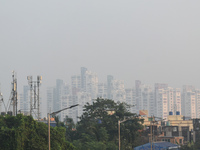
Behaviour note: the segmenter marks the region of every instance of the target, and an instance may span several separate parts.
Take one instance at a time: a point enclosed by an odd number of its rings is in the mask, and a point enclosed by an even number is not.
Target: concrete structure
[[[124,85],[124,81],[122,80],[112,80],[112,90],[111,94],[112,92],[112,97],[115,102],[125,102],[126,100],[126,95]]]
[[[107,84],[103,83],[98,83],[98,92],[97,97],[102,98],[107,98]]]
[[[29,86],[23,86],[23,92],[24,93],[20,94],[19,102],[20,101],[19,111],[22,113],[22,112],[27,115],[28,114],[30,114],[30,99],[29,90]]]
[[[196,118],[197,117],[196,104],[196,95],[194,86],[186,85],[184,87],[183,85],[182,100],[182,115],[193,118]]]
[[[155,98],[154,105],[155,106],[154,113],[155,116],[159,116],[160,114],[157,113],[161,111],[162,110],[156,110],[159,108],[160,109],[158,105],[158,104],[160,101],[160,94],[159,96],[160,92],[159,90],[162,89],[166,89],[168,86],[168,84],[160,83],[155,83],[155,88],[154,93],[155,97],[153,98]],[[159,105],[161,105],[160,103]]]
[[[196,106],[196,118],[200,118],[200,90],[198,89],[197,88],[195,92]]]
[[[108,75],[107,78],[107,98],[109,99],[113,99],[112,94],[113,87],[112,86],[112,82],[114,79],[114,77],[110,75]]]
[[[81,91],[86,92],[86,74],[87,68],[83,67],[81,67],[81,77],[80,75],[81,79]]]
[[[86,92],[91,94],[91,98],[94,99],[98,98],[97,97],[98,91],[98,79],[97,74],[90,71],[86,71],[85,75],[86,77]]]
[[[131,107],[130,106],[129,111],[133,113],[137,113],[136,104],[135,89],[129,88],[130,89],[125,89],[126,97],[125,95],[126,99],[126,103],[130,105]]]

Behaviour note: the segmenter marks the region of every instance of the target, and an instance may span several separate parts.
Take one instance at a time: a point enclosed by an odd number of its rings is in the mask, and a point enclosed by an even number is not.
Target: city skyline
[[[87,69],[89,68],[81,67],[79,70],[81,72],[81,68],[85,68],[85,71],[88,71],[89,74],[91,74],[95,75],[97,79],[97,83],[96,87],[100,89],[101,87],[102,89],[104,85],[106,86],[110,86],[108,85],[107,84],[109,78],[110,78],[115,81],[120,82],[123,84],[123,88],[125,91],[130,89],[134,89],[137,90],[137,82],[139,81],[139,84],[144,85],[148,87],[153,90],[156,86],[157,84],[166,85],[165,88],[170,88],[177,89],[177,88],[181,90],[181,93],[186,85],[184,84],[180,87],[173,87],[169,85],[166,83],[161,83],[147,84],[140,80],[136,80],[133,82],[135,82],[131,87],[127,87],[125,84],[123,79],[117,79],[115,76],[111,75],[107,75],[107,78],[103,83],[102,80],[99,80],[98,76],[99,75],[94,72]],[[60,80],[63,84],[64,85],[68,85],[70,89],[71,88],[73,87],[72,79],[75,78],[80,78],[79,80],[81,81],[81,73],[79,74],[73,75],[70,76],[72,77],[68,80],[61,79],[57,79],[54,81],[54,85],[49,86],[44,88],[45,87],[41,88],[40,92],[42,93],[41,100],[41,116],[45,117],[47,113],[46,107],[50,104],[47,103],[47,98],[48,98],[46,94],[47,90],[55,86],[55,82],[56,84],[57,80]],[[25,85],[24,84],[23,89],[25,89],[25,93],[21,90],[18,91],[18,99],[21,99],[19,98],[24,96],[21,96],[25,94],[27,95],[29,92],[28,88],[29,86],[27,81],[27,85]],[[102,97],[105,98],[102,95],[97,92],[98,93],[96,96],[92,96],[92,99],[96,99],[98,97]],[[26,95],[26,101],[29,103],[30,99],[29,95],[28,97]],[[110,99],[116,100],[115,99],[115,98],[110,97]],[[188,85],[188,86],[192,86],[194,88],[196,87],[192,85]],[[109,96],[108,94],[106,98],[109,98]],[[128,102],[126,101],[120,101],[123,102]],[[29,108],[29,104],[26,104],[28,106]],[[91,93],[89,92],[87,91],[87,93]],[[4,96],[4,100],[6,100],[5,98]],[[136,103],[132,105],[136,105]],[[20,89],[19,86],[18,89]],[[198,88],[195,89],[198,90]],[[138,104],[137,104],[138,106],[140,105]],[[19,103],[20,105],[20,100]],[[81,90],[81,87],[80,88]],[[67,108],[67,105],[66,106]]]
[[[5,1],[0,4],[0,18],[1,22],[0,35],[0,47],[1,51],[0,58],[0,67],[1,71],[0,76],[1,89],[5,100],[9,99],[11,87],[10,87],[12,70],[14,70],[17,74],[19,92],[22,92],[23,86],[27,84],[27,76],[32,75],[34,79],[39,75],[43,76],[41,88],[43,96],[46,88],[54,85],[56,79],[70,80],[71,76],[79,73],[79,68],[84,66],[97,73],[100,81],[105,81],[108,74],[113,75],[116,79],[120,79],[124,80],[125,86],[131,88],[135,80],[141,80],[143,83],[151,85],[155,83],[167,83],[169,86],[179,88],[183,85],[193,85],[197,88],[200,88],[200,72],[198,68],[200,51],[199,38],[200,40],[199,19],[200,11],[198,7],[200,3],[199,1],[190,2],[185,0],[169,1],[133,1],[129,0],[125,2],[112,0],[108,1],[69,1],[62,0],[58,2],[51,0],[47,3],[43,1],[39,3],[36,1],[28,1],[22,0],[17,2]]]

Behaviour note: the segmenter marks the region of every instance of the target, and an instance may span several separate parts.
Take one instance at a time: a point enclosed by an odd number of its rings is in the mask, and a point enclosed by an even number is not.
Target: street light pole
[[[50,113],[48,113],[48,144],[49,150],[51,149],[50,146]]]
[[[51,150],[50,141],[50,115],[53,115],[54,116],[62,111],[67,110],[65,109],[70,109],[79,105],[80,104],[75,104],[77,105],[73,105],[71,106],[60,110],[52,113],[48,113],[48,144],[49,150]]]
[[[119,144],[119,150],[121,149],[120,146],[121,147],[120,134],[120,124],[126,121],[131,119],[132,118],[128,119],[124,119],[123,121],[118,120],[118,132]]]
[[[120,120],[118,120],[118,129],[119,141],[119,150],[120,150]]]

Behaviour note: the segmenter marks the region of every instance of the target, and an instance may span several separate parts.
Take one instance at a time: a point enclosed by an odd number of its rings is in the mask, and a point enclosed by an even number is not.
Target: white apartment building
[[[184,87],[183,85],[182,100],[182,115],[183,115],[187,117],[191,117],[192,119],[197,117],[196,114],[197,114],[196,111],[197,113],[196,108],[196,95],[194,86],[185,85]]]
[[[85,104],[86,106],[86,103],[92,104],[92,100],[93,101],[91,97],[91,94],[85,92],[81,92],[77,94],[76,99],[77,103],[75,103],[80,105],[74,108],[72,108],[73,112],[73,113],[72,117],[75,123],[77,123],[79,121],[78,117],[82,117],[81,116],[83,113],[83,109]]]
[[[198,89],[197,88],[195,93],[196,101],[196,117],[199,118],[200,118],[200,90]]]
[[[179,88],[174,88],[173,92],[174,104],[174,112],[173,113],[178,115],[178,111],[180,115],[181,113],[182,115],[181,108],[181,89]]]
[[[152,87],[147,85],[142,85],[141,88],[141,97],[140,95],[141,99],[141,102],[139,102],[140,106],[140,110],[148,110],[149,117],[150,116],[155,115],[154,112],[155,107],[154,104],[154,93]]]
[[[130,105],[131,107],[129,109],[130,112],[133,113],[137,113],[136,106],[135,90],[136,89],[129,88],[130,89],[125,89],[126,95],[126,103]]]
[[[92,99],[96,99],[97,98],[98,90],[98,78],[96,74],[97,73],[94,73],[90,71],[86,71],[86,92],[91,94]]]
[[[99,83],[98,86],[98,92],[97,97],[101,98],[105,98],[103,99],[107,98],[107,84],[103,83]]]
[[[54,87],[48,87],[47,90],[47,113],[49,113],[53,112],[53,108],[54,94],[54,89],[55,91]]]
[[[126,94],[124,86],[124,81],[120,80],[112,80],[112,90],[111,94],[112,92],[111,96],[115,102],[125,102],[126,100]]]
[[[168,90],[163,88],[164,89],[158,89],[156,96],[157,104],[157,112],[156,116],[160,118],[167,119],[168,113],[169,112],[168,107]]]
[[[29,92],[29,86],[27,85],[28,86],[23,86],[23,93],[20,94],[19,101],[20,102],[19,105],[19,110],[20,112],[18,113],[23,113],[25,115],[30,115],[30,92],[29,94],[30,90]]]
[[[71,77],[71,81],[72,93],[73,95],[76,94],[76,93],[81,91],[81,76],[77,76],[75,75]]]

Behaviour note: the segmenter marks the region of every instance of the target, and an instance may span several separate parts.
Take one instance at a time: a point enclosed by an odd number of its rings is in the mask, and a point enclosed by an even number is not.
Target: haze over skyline
[[[85,67],[92,71],[97,73],[100,81],[105,81],[107,75],[113,75],[116,79],[125,80],[125,87],[133,87],[135,80],[140,79],[144,84],[167,83],[173,87],[181,87],[185,84],[191,84],[200,89],[200,82],[199,78],[200,74],[198,67],[200,63],[199,54],[200,25],[199,16],[200,12],[199,8],[200,2],[196,0],[192,1],[181,0],[173,1],[133,1],[129,0],[125,1],[118,1],[114,0],[108,1],[67,1],[63,0],[57,1],[22,1],[0,1],[0,46],[1,52],[0,65],[1,71],[0,76],[1,90],[4,95],[4,99],[8,99],[10,94],[10,87],[12,70],[17,71],[18,87],[19,92],[23,90],[23,85],[28,85],[27,76],[32,75],[36,81],[36,75],[43,75],[41,91],[44,96],[46,93],[46,87],[53,86],[58,78],[70,83],[70,77],[80,73],[80,67]],[[44,98],[42,102],[47,102]]]

